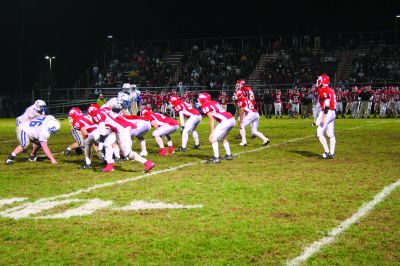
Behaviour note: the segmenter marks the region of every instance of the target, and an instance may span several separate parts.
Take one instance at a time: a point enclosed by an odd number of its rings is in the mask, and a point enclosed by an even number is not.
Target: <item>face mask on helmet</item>
[[[46,103],[42,100],[37,100],[35,103],[35,107],[36,111],[42,113],[40,114],[45,114],[47,108]]]
[[[48,128],[48,132],[49,130],[50,134],[56,134],[60,128],[60,124],[56,119],[52,119],[47,122]]]

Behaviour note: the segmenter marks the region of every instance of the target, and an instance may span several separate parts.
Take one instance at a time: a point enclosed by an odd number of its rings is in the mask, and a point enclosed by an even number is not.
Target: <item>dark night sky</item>
[[[292,33],[296,27],[300,32],[317,28],[323,32],[378,31],[394,31],[395,15],[400,12],[399,1],[295,1],[238,1],[240,3],[211,1],[104,1],[83,0],[79,1],[43,0],[3,0],[0,4],[1,46],[1,64],[0,95],[21,90],[29,92],[38,76],[48,74],[49,63],[43,58],[47,54],[56,56],[53,67],[58,87],[71,87],[84,70],[97,59],[101,60],[108,33],[114,35],[117,40],[128,40],[190,38],[234,36],[271,35],[282,33]]]

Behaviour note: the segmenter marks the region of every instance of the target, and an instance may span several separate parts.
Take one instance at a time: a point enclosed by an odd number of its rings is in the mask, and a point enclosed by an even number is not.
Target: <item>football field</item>
[[[187,152],[158,157],[156,144],[148,132],[147,143],[150,158],[157,166],[148,174],[143,173],[143,166],[135,162],[125,161],[115,166],[115,172],[102,173],[98,158],[93,159],[93,169],[81,170],[83,155],[63,156],[63,150],[73,142],[68,122],[64,119],[59,133],[49,139],[49,146],[59,164],[53,165],[43,156],[36,162],[28,162],[28,153],[19,155],[13,165],[4,165],[4,160],[17,144],[14,119],[0,119],[0,155],[3,161],[0,168],[0,265],[124,265],[129,264],[150,265],[285,265],[398,265],[400,261],[400,119],[340,119],[335,121],[335,133],[337,141],[336,158],[332,160],[319,160],[322,148],[310,119],[261,119],[259,128],[272,142],[265,148],[260,139],[251,139],[248,131],[248,147],[239,147],[240,140],[235,138],[239,132],[237,124],[228,137],[234,157],[233,161],[223,161],[219,164],[207,164],[203,161],[212,157],[212,149],[208,141],[208,118],[204,118],[198,128],[201,150],[190,149],[194,140],[190,135]],[[176,149],[181,145],[180,132],[176,132],[172,136]],[[134,150],[138,150],[138,142],[134,140]],[[220,155],[226,155],[220,143]]]

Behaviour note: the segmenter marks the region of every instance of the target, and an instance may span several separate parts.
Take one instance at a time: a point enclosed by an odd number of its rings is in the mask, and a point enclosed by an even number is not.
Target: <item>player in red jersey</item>
[[[317,127],[317,135],[323,147],[324,151],[323,155],[320,157],[323,159],[334,159],[335,153],[336,139],[334,133],[334,122],[336,115],[336,98],[335,93],[333,89],[329,87],[330,80],[326,73],[322,75],[317,78],[317,84],[320,107],[321,112],[319,114],[316,123]],[[325,130],[330,140],[330,147],[328,147],[327,141],[324,135]]]
[[[161,156],[165,156],[167,153],[162,138],[163,137],[167,138],[168,152],[173,153],[175,152],[170,134],[176,131],[179,127],[179,123],[174,119],[159,113],[154,113],[150,108],[146,108],[142,110],[142,115],[149,119],[154,129],[155,129],[152,134],[156,141],[160,149],[159,154]]]
[[[75,150],[76,153],[81,154],[82,149],[84,148],[84,144],[83,141],[84,139],[82,133],[78,130],[74,129],[72,125],[73,117],[80,115],[83,115],[82,111],[78,108],[74,107],[68,112],[68,119],[71,125],[71,134],[75,141],[75,142],[68,147],[64,150],[64,155],[67,156],[71,156],[71,150]]]
[[[192,133],[194,140],[195,144],[193,147],[195,150],[200,148],[199,140],[199,136],[196,129],[201,120],[201,116],[199,112],[190,104],[186,102],[181,101],[178,96],[173,96],[169,99],[169,103],[174,107],[175,111],[179,116],[182,130],[182,143],[179,151],[185,152],[188,140],[189,133]],[[188,119],[185,121],[185,117]]]
[[[278,89],[272,94],[272,98],[274,103],[274,107],[276,119],[278,118],[278,114],[282,120],[282,97],[281,90],[278,90]]]
[[[117,141],[123,156],[141,163],[144,164],[144,171],[147,172],[154,168],[155,164],[149,160],[147,160],[132,150],[132,140],[130,134],[130,128],[136,128],[136,126],[125,119],[121,116],[117,114],[106,108],[102,109],[98,108],[95,106],[91,105],[88,110],[88,114],[92,117],[93,122],[99,125],[100,135],[99,141],[99,145],[98,149],[101,151],[103,147],[106,136],[106,127],[109,127],[117,136]],[[107,166],[102,170],[105,172],[114,171],[112,163],[107,163]],[[111,161],[110,156],[112,157],[111,149],[106,150],[107,162]]]
[[[151,128],[151,124],[149,119],[145,117],[141,116],[131,115],[124,115],[122,116],[137,127],[135,128],[131,128],[130,131],[131,137],[136,138],[139,140],[141,148],[140,156],[145,157],[148,155],[146,144],[144,137],[150,130]]]
[[[230,100],[228,95],[227,95],[226,91],[222,91],[219,95],[218,97],[218,101],[224,109],[226,112],[227,110],[227,105],[229,101]]]
[[[227,137],[228,134],[235,125],[235,120],[232,114],[224,110],[216,101],[212,101],[210,95],[205,92],[201,92],[198,97],[198,103],[201,107],[203,113],[209,117],[210,123],[210,127],[211,131],[209,136],[209,140],[211,143],[213,148],[214,156],[211,160],[207,161],[209,163],[220,163],[219,150],[218,146],[218,142],[222,142],[226,152],[224,159],[228,160],[232,160],[232,155]],[[215,127],[215,120],[220,123]]]
[[[270,142],[269,139],[265,137],[262,133],[258,131],[258,127],[259,119],[260,118],[259,114],[255,109],[253,103],[247,98],[240,94],[238,94],[239,100],[238,98],[237,105],[244,111],[241,113],[240,122],[240,134],[242,138],[242,142],[238,145],[243,146],[247,146],[246,135],[246,131],[245,127],[249,125],[251,126],[251,131],[252,135],[254,135],[262,139],[263,141],[263,145],[267,146]]]

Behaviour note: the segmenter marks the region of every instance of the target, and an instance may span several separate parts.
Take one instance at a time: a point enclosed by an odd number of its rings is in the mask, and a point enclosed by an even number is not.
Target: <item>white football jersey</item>
[[[25,122],[20,125],[21,129],[28,135],[31,140],[36,140],[42,142],[47,142],[47,141],[51,134],[46,123],[46,118],[47,120],[49,116],[43,116],[33,119],[35,120]]]
[[[121,102],[119,102],[117,97],[114,97],[109,100],[108,100],[106,104],[105,104],[100,108],[108,107],[112,109],[119,109],[119,110],[123,109],[122,105],[119,103]]]
[[[37,117],[41,116],[40,115],[36,110],[34,105],[31,105],[31,106],[27,108],[23,114],[21,116],[17,117],[17,126],[18,126],[23,123],[29,122],[30,121]]]

